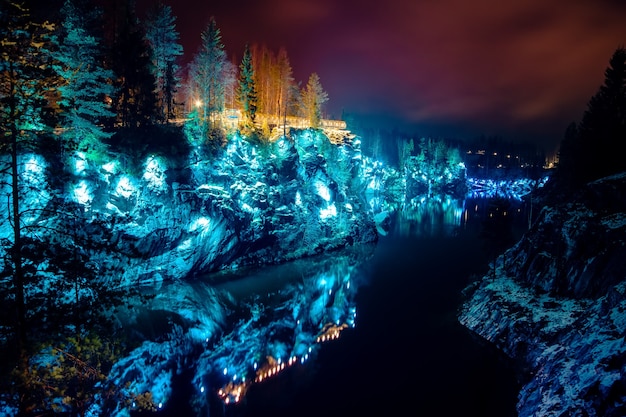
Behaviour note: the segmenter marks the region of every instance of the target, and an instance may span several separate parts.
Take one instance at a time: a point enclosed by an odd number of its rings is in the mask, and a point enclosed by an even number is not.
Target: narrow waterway
[[[324,344],[314,359],[301,366],[294,366],[278,377],[253,385],[239,404],[213,407],[213,414],[233,416],[321,416],[382,415],[511,417],[516,415],[515,407],[518,385],[512,364],[494,349],[477,339],[456,321],[456,312],[462,300],[462,291],[470,281],[488,272],[488,261],[504,242],[501,236],[485,236],[485,221],[493,211],[508,210],[509,221],[496,224],[496,232],[509,239],[519,237],[527,220],[522,208],[484,200],[465,200],[456,211],[460,223],[450,224],[440,210],[427,216],[419,227],[403,224],[408,218],[397,213],[391,220],[388,234],[380,238],[372,257],[357,268],[366,283],[359,288],[356,298],[358,313],[355,326],[343,332],[341,338]]]

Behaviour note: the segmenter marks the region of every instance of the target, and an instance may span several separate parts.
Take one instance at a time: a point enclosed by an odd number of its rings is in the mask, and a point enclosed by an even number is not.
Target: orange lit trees
[[[277,107],[279,119],[282,117],[284,120],[289,115],[293,114],[292,105],[298,95],[297,87],[295,83],[291,66],[287,54],[286,49],[280,48],[277,56],[276,71],[278,89],[276,98],[277,100]]]
[[[296,114],[292,108],[298,94],[287,52],[285,48],[280,48],[277,55],[276,55],[265,46],[253,45],[251,49],[252,59],[258,96],[258,112],[277,120],[283,119],[287,116]]]
[[[305,88],[302,89],[301,94],[301,101],[300,105],[301,112],[301,116],[305,118],[309,121],[311,127],[315,128],[319,128],[321,124],[322,114],[322,106],[328,99],[328,95],[322,88],[319,77],[316,73],[312,73]]]
[[[252,59],[254,71],[255,83],[258,94],[258,112],[268,116],[273,114],[272,101],[270,98],[274,89],[273,84],[272,75],[275,58],[273,53],[268,49],[266,45],[259,46],[258,44],[254,44],[251,48]]]

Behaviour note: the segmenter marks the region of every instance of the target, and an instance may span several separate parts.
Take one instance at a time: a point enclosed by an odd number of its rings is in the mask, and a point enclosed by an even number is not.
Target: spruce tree
[[[52,132],[50,113],[56,109],[50,102],[61,96],[61,109],[74,116],[60,118],[71,127],[59,131],[100,135],[93,121],[106,114],[98,105],[74,104],[74,113],[68,112],[68,96],[78,101],[88,99],[66,87],[79,78],[89,88],[93,88],[88,69],[79,66],[69,78],[58,78],[53,58],[72,43],[65,43],[54,52],[53,25],[34,21],[23,3],[1,0],[0,5],[0,164],[0,186],[11,201],[0,219],[0,254],[3,259],[0,271],[0,331],[4,333],[0,341],[0,352],[8,352],[0,366],[0,404],[14,406],[17,415],[45,414],[51,410],[82,414],[96,401],[116,392],[106,379],[105,374],[113,359],[107,337],[112,335],[111,311],[131,294],[116,281],[114,272],[101,266],[122,257],[105,243],[112,241],[107,224],[112,219],[100,219],[85,211],[83,206],[71,201],[65,192],[69,183],[61,183],[56,189],[50,186],[52,178],[69,178],[63,167],[66,141],[60,141]],[[69,68],[57,62],[57,70],[62,73]],[[91,61],[84,55],[84,63],[89,66]]]
[[[328,99],[328,95],[322,88],[319,77],[316,73],[312,73],[305,88],[301,91],[301,106],[302,116],[306,118],[309,122],[311,127],[315,128],[319,128],[321,124],[322,114],[322,106]]]
[[[183,48],[179,41],[179,34],[176,29],[175,23],[176,19],[169,6],[159,2],[151,9],[145,24],[147,41],[150,47],[150,69],[156,82],[155,91],[158,102],[159,120],[167,121],[174,117],[175,104],[174,98],[180,83],[178,59],[183,53]]]
[[[621,47],[615,50],[609,61],[609,65],[605,71],[605,80],[596,93],[589,101],[580,123],[569,125],[560,144],[558,165],[550,186],[554,193],[559,192],[558,188],[569,189],[574,189],[587,182],[626,170],[626,159],[622,158],[621,150],[626,140],[626,50]]]
[[[237,93],[237,98],[242,110],[243,126],[248,130],[254,126],[255,116],[257,108],[257,94],[255,82],[254,71],[252,64],[252,59],[249,47],[246,45],[243,57],[240,66],[239,81]]]
[[[9,225],[11,237],[2,242],[2,252],[6,256],[2,273],[4,308],[8,310],[8,322],[2,323],[2,328],[10,327],[14,330],[9,336],[10,346],[16,346],[9,363],[17,363],[15,383],[11,388],[17,390],[16,395],[20,398],[19,415],[29,413],[32,401],[28,388],[31,377],[29,373],[27,291],[31,271],[25,260],[28,250],[28,237],[24,235],[24,229],[30,222],[21,197],[29,190],[25,188],[24,161],[22,154],[37,147],[39,135],[48,129],[44,121],[43,109],[49,108],[47,98],[54,90],[55,80],[51,69],[49,53],[49,40],[54,26],[47,22],[39,23],[32,20],[30,12],[22,2],[2,0],[0,4],[0,118],[1,133],[0,152],[2,160],[3,187],[9,196],[8,218],[2,220],[3,228]]]
[[[94,27],[94,22],[87,21],[85,13],[77,9],[71,0],[66,0],[62,10],[63,21],[59,31],[54,40],[58,46],[54,54],[55,62],[54,69],[62,80],[58,89],[60,97],[61,116],[63,129],[62,134],[70,148],[83,152],[88,156],[96,159],[104,155],[106,149],[103,140],[110,137],[113,133],[105,131],[106,120],[112,119],[115,115],[106,103],[115,94],[111,82],[114,78],[113,72],[104,68],[102,64],[103,57],[99,48],[100,40],[88,32],[88,27]]]
[[[201,123],[211,128],[216,126],[219,115],[225,109],[225,95],[228,63],[221,37],[221,32],[217,25],[216,20],[212,16],[206,29],[202,32],[200,49],[193,59],[189,72],[189,92],[193,98],[192,102],[196,105]]]
[[[585,159],[591,158],[591,169],[585,179],[590,180],[619,172],[626,169],[626,165],[620,151],[626,141],[626,49],[619,47],[613,54],[605,71],[605,81],[598,91],[590,100],[579,127],[579,133],[581,137],[582,145],[585,150]]]
[[[113,108],[117,116],[116,125],[124,127],[143,127],[151,125],[158,118],[157,101],[155,90],[156,81],[150,70],[150,52],[141,27],[138,23],[134,10],[129,6],[121,11],[115,26],[114,40],[110,54],[111,64],[109,68],[113,70],[116,76],[115,84],[116,93],[113,99]]]

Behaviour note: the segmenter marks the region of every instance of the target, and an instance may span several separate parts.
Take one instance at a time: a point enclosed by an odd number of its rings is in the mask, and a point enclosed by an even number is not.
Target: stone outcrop
[[[539,218],[518,243],[499,257],[494,267],[495,271],[469,286],[465,291],[467,298],[459,313],[460,322],[519,362],[524,370],[522,387],[517,408],[519,416],[626,416],[626,235],[626,173],[591,182],[573,200],[544,207]]]
[[[112,162],[101,167],[88,166],[76,175],[75,188],[81,187],[84,198],[76,197],[92,218],[100,218],[110,226],[110,239],[117,249],[128,256],[128,265],[123,268],[126,283],[153,285],[166,281],[188,280],[210,272],[250,265],[275,264],[349,246],[355,243],[376,241],[377,235],[371,213],[364,197],[361,173],[361,153],[358,141],[334,146],[320,130],[292,130],[291,136],[266,144],[254,144],[235,133],[216,154],[204,155],[200,147],[192,148],[186,163],[175,165],[163,156],[153,155],[141,164],[142,172],[129,175]]]

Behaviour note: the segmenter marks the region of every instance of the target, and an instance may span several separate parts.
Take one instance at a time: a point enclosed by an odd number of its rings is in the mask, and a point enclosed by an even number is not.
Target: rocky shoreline
[[[118,251],[128,257],[123,271],[125,284],[155,286],[163,282],[188,281],[207,273],[253,265],[270,265],[343,248],[358,243],[375,242],[378,237],[372,214],[363,193],[366,179],[361,175],[361,152],[358,140],[333,145],[323,132],[306,129],[292,131],[291,136],[260,146],[235,133],[218,155],[204,155],[198,146],[182,164],[158,155],[149,156],[140,167],[142,171],[132,175],[111,163],[102,168],[83,161],[84,170],[76,174],[76,188],[83,191],[77,199],[84,207],[85,212],[103,228],[108,240]],[[106,252],[101,261],[108,261]]]
[[[544,207],[538,219],[520,241],[497,259],[492,272],[465,289],[466,300],[460,308],[458,319],[465,327],[496,346],[524,368],[524,379],[517,403],[518,416],[599,416],[606,417],[626,415],[626,239],[626,173],[591,182],[573,200]]]

